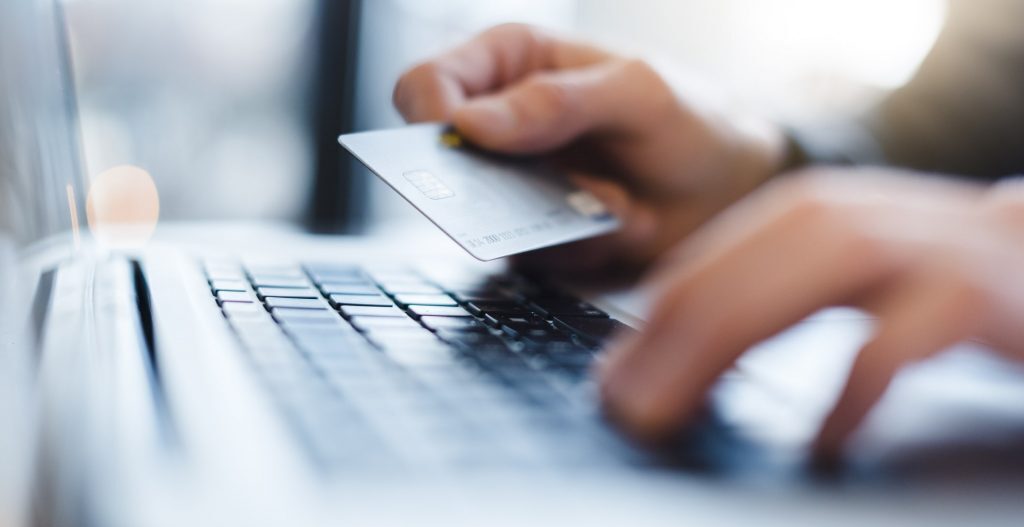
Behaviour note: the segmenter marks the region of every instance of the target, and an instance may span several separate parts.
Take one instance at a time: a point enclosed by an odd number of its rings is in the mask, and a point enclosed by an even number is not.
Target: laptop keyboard
[[[611,435],[604,430],[593,406],[593,387],[587,375],[597,353],[611,335],[632,330],[596,307],[555,288],[511,274],[468,280],[437,281],[410,270],[375,271],[347,265],[328,264],[244,266],[236,263],[206,262],[204,266],[213,296],[241,342],[255,370],[321,467],[338,467],[433,464],[471,467],[501,465],[550,467],[600,464],[610,459]]]

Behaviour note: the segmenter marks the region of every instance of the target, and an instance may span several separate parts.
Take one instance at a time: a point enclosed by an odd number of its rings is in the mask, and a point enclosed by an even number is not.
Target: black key
[[[503,373],[527,372],[531,369],[523,357],[510,349],[502,343],[498,344],[483,342],[467,348],[463,356],[488,369],[497,370]]]
[[[406,331],[400,332],[374,332],[369,335],[369,340],[382,349],[414,349],[437,348],[449,346],[428,331],[424,330],[416,333]]]
[[[368,306],[389,307],[394,305],[391,299],[381,294],[373,295],[331,294],[330,299],[334,304],[344,306]]]
[[[392,328],[379,328],[370,331],[366,337],[372,341],[381,342],[380,349],[441,349],[446,350],[447,354],[454,356],[458,354],[459,350],[449,343],[437,337],[433,332],[424,329],[422,333],[416,333],[411,330]]]
[[[500,328],[501,324],[497,317],[493,315],[484,315],[483,319],[484,323],[495,328]]]
[[[324,283],[319,287],[325,294],[367,295],[377,295],[381,294],[380,289],[370,284],[358,283]]]
[[[492,289],[455,289],[450,292],[462,302],[497,302],[513,300],[515,296],[502,289],[490,288]]]
[[[589,367],[593,362],[593,355],[585,352],[575,353],[562,352],[549,354],[546,356],[554,365],[567,368],[577,368],[584,369]]]
[[[215,279],[211,281],[211,289],[215,292],[225,291],[238,292],[244,292],[248,291],[248,283],[243,280],[231,280]]]
[[[271,264],[249,263],[245,267],[250,275],[270,275],[284,277],[304,277],[304,272],[297,266],[289,264]]]
[[[434,285],[424,282],[403,283],[384,283],[380,284],[383,288],[393,294],[435,295],[440,295],[444,293],[441,289]]]
[[[409,307],[409,311],[418,316],[460,317],[472,317],[472,315],[463,308],[456,306],[434,306],[414,305]]]
[[[254,320],[245,320],[233,321],[232,325],[240,334],[253,335],[280,335],[280,328],[269,318]]]
[[[516,295],[501,287],[491,284],[477,285],[479,286],[449,288],[450,293],[463,303],[474,302],[498,302],[514,300]]]
[[[476,319],[466,316],[453,317],[445,316],[422,316],[419,321],[428,328],[438,330],[446,329],[475,330],[487,331],[487,328]]]
[[[439,346],[430,346],[432,347],[414,348],[386,348],[386,354],[391,360],[400,365],[412,368],[428,366],[426,367],[446,366],[452,364],[456,361],[451,352]]]
[[[286,277],[270,276],[254,275],[252,278],[252,283],[259,287],[292,288],[306,288],[310,286],[309,281],[304,278]]]
[[[437,331],[437,336],[444,340],[469,351],[475,350],[484,347],[492,347],[496,346],[506,350],[509,349],[505,341],[489,332],[468,331],[453,329],[442,329]]]
[[[499,327],[508,333],[514,336],[527,331],[536,330],[549,331],[553,329],[550,323],[545,319],[535,314],[527,315],[496,315],[492,316]]]
[[[209,280],[246,280],[244,273],[240,266],[236,264],[227,263],[223,264],[208,263],[204,265],[205,274]]]
[[[338,308],[345,317],[391,317],[405,319],[409,317],[401,310],[393,306],[370,306],[348,305],[343,305]]]
[[[567,343],[572,344],[574,341],[571,335],[554,329],[549,327],[521,327],[514,329],[507,327],[502,328],[508,333],[513,336],[524,339],[535,345],[545,345],[553,343]]]
[[[327,309],[320,310],[284,308],[275,308],[272,312],[274,317],[283,323],[286,321],[297,322],[328,322],[333,323],[342,321],[337,314]]]
[[[363,285],[373,286],[373,283],[367,278],[365,276],[357,275],[345,276],[347,275],[321,274],[314,274],[313,277],[314,281],[320,284],[332,284]]]
[[[323,265],[319,264],[305,265],[306,270],[317,282],[365,282],[367,278],[359,267],[355,266],[330,264]]]
[[[329,320],[326,318],[319,319],[285,318],[280,321],[281,326],[290,334],[297,338],[304,338],[308,337],[325,338],[331,337],[340,339],[344,339],[350,336],[355,336],[362,340],[362,336],[349,324],[339,317],[333,315],[329,319],[335,323],[329,324],[319,323],[323,320]],[[303,310],[302,315],[308,316],[311,312]],[[317,322],[312,324],[310,320]]]
[[[501,325],[516,328],[532,328],[536,327],[545,328],[551,328],[551,324],[544,318],[535,314],[531,313],[524,315],[515,314],[511,315],[505,315],[499,314],[494,316]]]
[[[369,326],[365,326],[363,330],[367,337],[372,338],[383,335],[396,339],[401,338],[429,338],[437,340],[437,337],[431,332],[418,324],[407,324],[395,321],[400,321],[403,319],[382,318],[378,318],[374,321],[387,323],[392,325],[380,325],[374,326],[372,321]],[[365,319],[365,321],[370,321],[372,317]]]
[[[272,308],[308,309],[319,310],[326,309],[326,304],[319,299],[305,298],[294,298],[268,297],[265,300],[266,305]]]
[[[385,282],[405,282],[409,283],[416,282],[425,282],[424,278],[418,273],[411,270],[395,269],[389,270],[371,270],[369,273],[372,279],[378,283]]]
[[[265,287],[260,287],[256,290],[260,296],[265,297],[295,298],[316,299],[321,297],[317,290],[310,288],[287,288]]]
[[[542,346],[528,347],[522,353],[531,360],[534,365],[542,369],[547,369],[571,366],[589,367],[594,361],[593,354],[571,342],[565,343],[549,343]]]
[[[364,316],[357,316],[350,319],[351,324],[357,328],[363,330],[370,330],[388,328],[423,328],[417,322],[407,317],[400,318],[394,317]]]
[[[256,300],[252,294],[247,292],[222,291],[217,293],[217,298],[223,303],[235,302],[248,303],[254,302]]]
[[[557,321],[571,330],[579,334],[587,339],[597,343],[605,343],[611,335],[617,332],[634,332],[637,331],[616,320],[608,318],[574,317],[557,317]]]
[[[549,369],[561,377],[573,383],[580,383],[587,379],[590,371],[589,364],[581,364],[577,365],[557,365]]]
[[[532,303],[548,314],[555,316],[599,317],[604,318],[609,317],[606,313],[592,305],[586,302],[570,299],[560,299],[556,300],[536,300]]]
[[[371,346],[360,333],[350,328],[351,333],[341,333],[333,331],[324,331],[320,333],[310,332],[297,333],[293,335],[296,345],[313,360],[321,364],[328,362],[332,359],[336,359],[335,362],[347,360],[358,360],[359,355],[365,353]],[[306,324],[303,328],[315,329],[319,327]],[[333,329],[333,326],[319,326],[326,330]]]
[[[225,302],[222,307],[225,315],[232,320],[241,319],[267,318],[267,312],[261,305],[254,303]]]
[[[449,296],[444,294],[396,294],[395,299],[399,304],[408,305],[439,306],[458,306],[457,302]]]
[[[468,309],[475,314],[482,314],[498,316],[501,315],[528,315],[532,313],[530,309],[514,301],[501,301],[497,302],[472,302],[467,305]]]

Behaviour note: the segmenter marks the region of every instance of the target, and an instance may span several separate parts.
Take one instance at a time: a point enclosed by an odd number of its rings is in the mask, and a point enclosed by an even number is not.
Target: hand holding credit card
[[[341,135],[338,142],[475,258],[485,261],[605,234],[618,229],[619,223],[594,196],[573,186],[566,175],[544,159],[532,158],[513,158],[485,153],[467,144],[444,124],[429,123],[395,129]]]

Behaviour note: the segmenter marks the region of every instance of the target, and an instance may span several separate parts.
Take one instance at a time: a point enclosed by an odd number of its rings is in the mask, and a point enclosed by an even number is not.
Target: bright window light
[[[622,49],[665,55],[679,66],[706,76],[739,99],[774,114],[802,117],[865,104],[881,93],[908,80],[932,45],[942,26],[946,11],[945,0],[718,0],[712,2],[693,0],[580,0],[580,28],[590,37]]]

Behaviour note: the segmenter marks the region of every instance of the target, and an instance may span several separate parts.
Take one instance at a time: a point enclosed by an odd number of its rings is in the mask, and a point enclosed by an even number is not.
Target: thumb
[[[591,193],[607,208],[609,212],[620,220],[621,228],[617,235],[625,241],[635,243],[649,241],[657,232],[657,220],[653,211],[635,198],[624,185],[618,182],[597,177],[584,173],[573,173],[570,180],[578,187]]]
[[[475,98],[455,110],[452,117],[454,126],[471,141],[486,149],[511,154],[529,154],[558,149],[600,126],[616,123],[622,104],[614,104],[631,90],[623,90],[622,84],[628,81],[619,61],[582,68],[534,74],[500,92]]]

